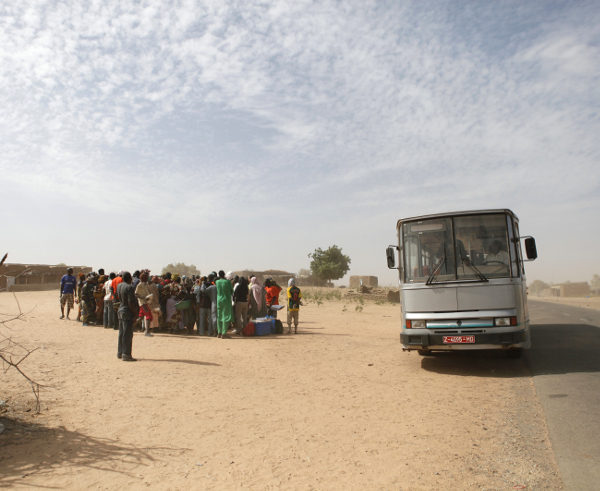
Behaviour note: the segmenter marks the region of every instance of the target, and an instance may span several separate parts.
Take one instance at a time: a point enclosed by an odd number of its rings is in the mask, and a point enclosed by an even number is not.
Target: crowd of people
[[[149,269],[137,271],[132,274],[122,271],[106,275],[103,269],[74,277],[72,268],[68,268],[67,274],[62,277],[60,291],[61,319],[70,318],[70,312],[78,305],[77,319],[84,326],[101,325],[105,328],[119,330],[118,358],[127,361],[135,361],[131,354],[132,333],[137,329],[152,337],[152,332],[165,331],[175,334],[194,334],[228,339],[229,335],[241,334],[250,321],[270,317],[277,317],[277,311],[284,307],[278,303],[282,288],[271,278],[267,278],[262,285],[256,276],[240,277],[231,272],[211,272],[208,276],[172,274],[168,272],[160,276],[151,276]],[[297,333],[299,308],[301,304],[301,293],[293,278],[288,281],[286,300],[288,333]]]

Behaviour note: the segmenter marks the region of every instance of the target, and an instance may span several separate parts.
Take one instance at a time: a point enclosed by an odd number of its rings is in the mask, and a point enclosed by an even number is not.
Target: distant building
[[[0,271],[0,291],[4,290],[9,291],[37,291],[59,289],[62,276],[67,274],[67,267],[73,267],[75,277],[81,272],[86,274],[92,271],[92,267],[82,266],[65,266],[9,263],[3,265]]]
[[[541,292],[541,296],[546,297],[560,297],[560,287],[556,286],[557,287],[553,287],[546,289],[545,289]]]
[[[295,278],[297,287],[312,286],[318,287],[323,286],[327,286],[327,282],[319,279],[313,276],[297,275],[293,273],[277,270],[256,271],[252,270],[235,271],[235,275],[248,277],[252,275],[256,276],[263,284],[265,279],[270,277],[283,287],[287,287],[287,284],[290,278]]]
[[[377,288],[378,286],[378,278],[375,276],[350,276],[349,284],[349,288],[358,288],[362,286]]]
[[[296,276],[293,273],[277,270],[255,271],[253,270],[245,270],[241,271],[236,271],[233,273],[239,276],[244,276],[247,278],[252,275],[258,278],[258,279],[262,284],[269,277],[276,281],[280,286],[287,285],[288,280]]]
[[[560,297],[584,297],[590,295],[590,288],[588,282],[579,282],[577,283],[567,283],[560,286]]]

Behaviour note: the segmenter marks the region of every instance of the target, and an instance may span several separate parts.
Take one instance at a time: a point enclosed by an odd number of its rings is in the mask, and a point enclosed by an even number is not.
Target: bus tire
[[[521,348],[514,348],[506,350],[506,354],[507,358],[512,359],[519,359],[522,355],[523,349]]]
[[[432,351],[428,349],[421,349],[417,350],[419,355],[422,356],[430,356],[432,355]]]

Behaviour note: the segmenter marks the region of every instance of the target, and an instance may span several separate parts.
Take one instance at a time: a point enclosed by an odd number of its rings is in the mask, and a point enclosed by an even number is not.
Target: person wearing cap
[[[69,316],[70,310],[74,308],[74,295],[77,284],[77,280],[73,274],[73,268],[68,267],[67,271],[67,275],[64,275],[61,279],[60,297],[61,315],[60,319],[64,319],[65,315],[64,310],[66,304],[67,310],[66,318],[70,320]]]

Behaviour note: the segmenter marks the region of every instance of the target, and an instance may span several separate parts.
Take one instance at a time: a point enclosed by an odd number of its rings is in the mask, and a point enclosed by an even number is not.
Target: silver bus
[[[517,357],[531,345],[524,261],[537,258],[535,239],[520,235],[517,215],[507,209],[496,209],[436,214],[403,219],[397,222],[398,245],[389,246],[386,252],[388,267],[399,271],[399,278],[402,322],[400,340],[403,350],[416,350],[422,355],[428,355],[435,350],[496,349],[506,350],[508,356]],[[522,256],[521,238],[524,242],[527,259]],[[399,260],[396,266],[396,252]]]

